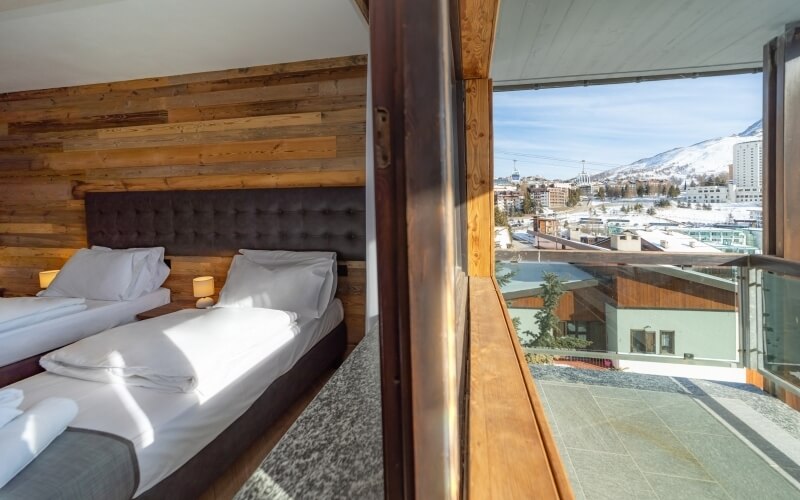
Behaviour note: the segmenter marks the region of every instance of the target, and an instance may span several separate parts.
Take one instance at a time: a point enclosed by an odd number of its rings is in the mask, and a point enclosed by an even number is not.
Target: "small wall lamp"
[[[49,287],[49,286],[55,278],[59,271],[60,270],[48,270],[39,272],[39,280],[40,288],[45,289]]]
[[[214,293],[214,280],[213,276],[204,276],[200,277],[193,278],[193,296],[200,299],[196,302],[196,308],[207,308],[213,305],[214,301],[211,297]]]

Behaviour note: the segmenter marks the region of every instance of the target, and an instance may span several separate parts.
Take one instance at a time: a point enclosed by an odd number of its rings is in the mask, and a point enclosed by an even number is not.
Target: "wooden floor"
[[[250,449],[246,452],[201,496],[199,500],[227,500],[232,498],[248,478],[256,469],[298,417],[319,392],[334,373],[336,369],[331,369],[320,377],[311,388],[298,399],[253,445]]]

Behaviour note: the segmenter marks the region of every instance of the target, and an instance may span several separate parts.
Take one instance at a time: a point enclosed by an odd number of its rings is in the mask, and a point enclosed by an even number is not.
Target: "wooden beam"
[[[460,10],[461,45],[462,79],[488,78],[490,68],[499,10],[499,0],[462,0],[459,2]]]
[[[356,6],[361,13],[368,25],[369,23],[369,0],[353,0]]]
[[[473,276],[492,276],[494,267],[494,237],[493,164],[492,149],[493,145],[492,128],[491,82],[486,79],[474,79],[465,81],[466,107],[466,154],[467,176],[467,230],[468,252],[468,275]]]

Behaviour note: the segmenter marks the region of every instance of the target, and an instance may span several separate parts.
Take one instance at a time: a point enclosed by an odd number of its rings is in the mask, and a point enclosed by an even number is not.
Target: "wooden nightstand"
[[[137,314],[136,319],[141,321],[172,313],[184,309],[195,309],[195,302],[175,301],[159,307]]]

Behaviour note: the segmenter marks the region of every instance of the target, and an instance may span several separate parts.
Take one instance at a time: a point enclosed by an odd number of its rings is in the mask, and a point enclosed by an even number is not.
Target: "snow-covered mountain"
[[[738,143],[762,139],[762,121],[759,120],[740,133],[708,140],[689,146],[672,149],[648,158],[641,159],[628,165],[616,168],[597,175],[595,179],[623,179],[629,177],[635,177],[640,179],[653,178],[666,178],[685,179],[712,174],[727,173],[729,164],[733,163],[733,146]]]

